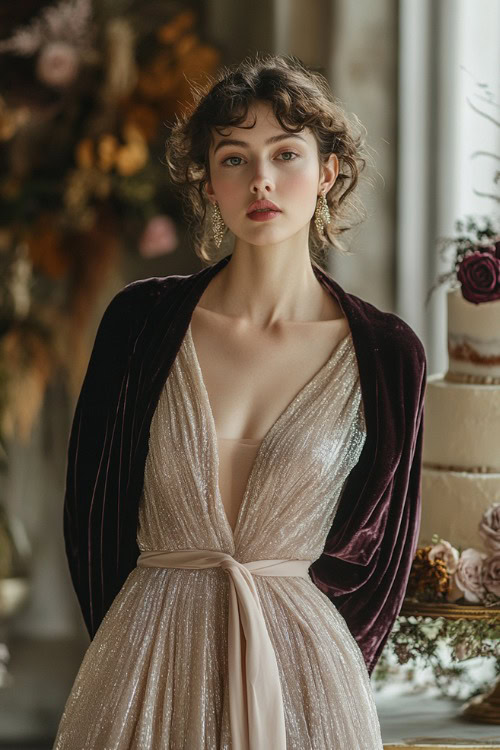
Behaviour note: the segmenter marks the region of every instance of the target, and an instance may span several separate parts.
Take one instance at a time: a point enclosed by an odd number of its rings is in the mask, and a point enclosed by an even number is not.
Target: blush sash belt
[[[241,563],[225,552],[201,549],[189,549],[169,552],[161,551],[143,551],[137,559],[137,566],[198,569],[213,567],[221,567],[229,573],[230,591],[228,631],[229,710],[233,750],[263,750],[269,748],[276,750],[286,750],[286,742],[283,700],[277,662],[273,646],[268,633],[253,575],[309,577],[307,572],[313,560],[295,560],[291,559],[259,560]],[[248,716],[245,716],[245,709],[241,655],[240,622],[246,641],[246,676]]]

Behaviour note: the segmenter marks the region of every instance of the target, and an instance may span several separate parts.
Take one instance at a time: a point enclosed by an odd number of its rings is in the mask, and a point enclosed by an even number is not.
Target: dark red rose
[[[495,236],[490,238],[490,244],[485,246],[477,245],[476,248],[478,249],[482,249],[483,253],[486,250],[491,253],[497,258],[500,258],[500,236]]]
[[[500,299],[500,258],[496,257],[493,245],[483,251],[477,250],[466,256],[462,261],[457,272],[457,278],[461,283],[461,290],[464,298],[475,304]]]

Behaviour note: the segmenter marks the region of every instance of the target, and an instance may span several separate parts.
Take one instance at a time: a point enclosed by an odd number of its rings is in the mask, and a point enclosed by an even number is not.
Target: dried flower
[[[429,560],[429,553],[432,548],[431,545],[417,549],[415,557],[413,561],[407,588],[407,592],[408,596],[416,596],[421,599],[429,601],[439,601],[444,599],[449,588],[450,578],[445,562],[439,557],[434,560]]]
[[[70,260],[63,241],[57,219],[54,215],[43,213],[38,218],[26,236],[26,240],[29,253],[29,258],[36,272],[40,271],[51,279],[62,279],[68,271]]]
[[[23,127],[28,121],[30,116],[29,109],[24,106],[14,109],[8,108],[3,98],[0,95],[0,141],[6,141],[11,139],[19,129]]]
[[[459,557],[459,553],[457,549],[453,547],[449,542],[441,539],[439,543],[435,544],[429,551],[429,559],[433,561],[439,558],[445,562],[449,575],[455,573]]]
[[[411,649],[409,645],[404,643],[395,643],[394,646],[394,650],[397,656],[399,664],[406,664],[412,657]]]
[[[99,168],[106,172],[110,170],[114,165],[117,151],[118,151],[119,145],[117,138],[111,134],[104,134],[100,136],[97,147],[97,151],[99,160]]]
[[[88,204],[93,196],[100,200],[107,199],[111,190],[111,184],[110,177],[97,168],[91,169],[78,169],[69,174],[67,178],[64,199],[67,217],[74,226],[84,230],[93,226],[96,218],[95,209]]]
[[[139,71],[138,86],[139,92],[145,97],[152,101],[160,101],[169,96],[175,91],[179,81],[180,73],[178,69],[172,66],[172,57],[170,53],[166,52],[161,52],[150,62],[148,66],[143,68]]]
[[[128,143],[119,148],[116,154],[115,160],[117,171],[124,176],[129,176],[135,173],[144,167],[148,160],[149,156],[149,151],[146,144],[139,131],[135,128],[129,128],[127,135]]]
[[[92,139],[86,137],[79,141],[75,150],[75,157],[78,166],[82,168],[87,169],[93,166],[95,158],[94,153],[94,145]]]
[[[151,107],[143,104],[133,104],[126,115],[126,127],[132,126],[142,134],[143,138],[149,141],[153,140],[157,134],[158,129],[159,119],[157,112]]]

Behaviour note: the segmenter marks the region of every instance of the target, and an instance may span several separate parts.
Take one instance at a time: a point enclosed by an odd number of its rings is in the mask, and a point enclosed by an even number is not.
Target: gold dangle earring
[[[325,196],[322,192],[319,197],[320,199],[317,203],[315,211],[314,218],[315,224],[317,229],[320,234],[324,231],[322,230],[329,225],[331,221],[331,217],[327,201]]]
[[[225,225],[217,202],[213,203],[212,217],[211,215],[212,223],[212,227],[216,246],[219,248],[222,242],[225,230]]]

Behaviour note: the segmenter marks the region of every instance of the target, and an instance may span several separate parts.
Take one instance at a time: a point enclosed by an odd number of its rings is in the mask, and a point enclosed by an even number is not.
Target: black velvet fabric
[[[150,425],[158,399],[188,326],[193,310],[211,278],[230,261],[231,255],[193,274],[146,278],[126,285],[110,302],[101,320],[77,404],[69,437],[63,527],[69,569],[89,635],[93,638],[106,612],[137,561],[139,550],[136,540],[139,502],[143,485]],[[368,434],[359,460],[348,476],[341,493],[338,508],[323,551],[308,569],[313,582],[338,608],[361,649],[370,675],[401,607],[418,538],[421,507],[420,483],[423,428],[423,411],[427,364],[423,344],[409,325],[393,313],[385,312],[345,290],[325,271],[313,263],[314,274],[343,308],[350,326],[358,364]]]

